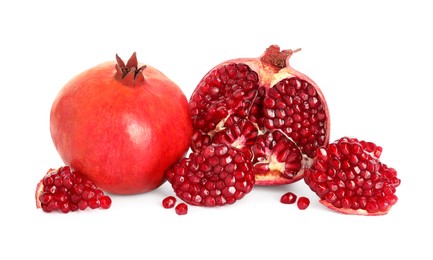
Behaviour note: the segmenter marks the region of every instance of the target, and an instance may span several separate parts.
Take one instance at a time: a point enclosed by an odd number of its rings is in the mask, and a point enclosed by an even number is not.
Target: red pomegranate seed
[[[183,203],[179,203],[175,208],[176,213],[179,215],[186,215],[188,211],[188,207],[187,204]]]
[[[304,210],[307,208],[308,208],[309,204],[310,204],[310,200],[306,197],[300,197],[297,202],[297,205],[299,209]]]
[[[164,198],[162,202],[163,207],[167,209],[169,208],[173,208],[174,207],[176,202],[176,198],[173,196],[169,196],[165,198]]]
[[[283,194],[280,200],[281,203],[288,204],[292,204],[296,202],[297,197],[294,193],[290,192],[286,192],[288,193]]]

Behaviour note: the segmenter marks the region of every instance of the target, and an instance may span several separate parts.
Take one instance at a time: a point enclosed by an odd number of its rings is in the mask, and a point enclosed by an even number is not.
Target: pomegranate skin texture
[[[50,130],[53,142],[64,163],[87,177],[103,190],[115,194],[137,194],[154,190],[165,182],[165,171],[188,151],[191,138],[192,126],[188,103],[184,94],[178,86],[165,75],[151,66],[138,63],[135,52],[126,64],[116,55],[117,62],[111,61],[100,64],[83,72],[72,79],[60,90],[52,105],[50,117]]]

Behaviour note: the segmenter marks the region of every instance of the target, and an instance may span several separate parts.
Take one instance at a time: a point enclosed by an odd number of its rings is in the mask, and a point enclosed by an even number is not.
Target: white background
[[[433,45],[431,33],[433,21],[428,1],[348,1],[225,1],[41,1],[1,1],[0,6],[0,121],[0,172],[1,176],[0,201],[0,259],[21,259],[28,255],[35,259],[175,259],[343,259],[391,259],[395,257],[421,259],[432,259],[430,236],[433,231],[430,216],[432,175],[431,160],[432,152],[431,103]],[[150,193],[132,196],[112,196],[113,202],[111,209],[59,214],[47,214],[35,208],[34,193],[36,185],[48,169],[60,167],[62,163],[52,143],[49,131],[49,113],[52,102],[63,85],[75,75],[102,62],[114,59],[116,53],[126,60],[136,50],[140,62],[151,65],[162,71],[180,86],[188,98],[199,80],[210,68],[227,59],[258,56],[271,44],[277,44],[286,49],[303,48],[291,58],[291,66],[310,76],[321,88],[328,102],[331,113],[331,140],[347,135],[374,142],[383,147],[382,161],[397,170],[402,182],[397,191],[399,201],[386,216],[374,217],[351,216],[335,213],[322,206],[303,182],[288,186],[254,188],[250,194],[234,205],[218,208],[190,207],[188,215],[178,217],[173,210],[162,209],[161,199],[174,193],[168,183]],[[309,197],[312,201],[308,210],[300,211],[293,205],[282,205],[278,199],[287,190]]]

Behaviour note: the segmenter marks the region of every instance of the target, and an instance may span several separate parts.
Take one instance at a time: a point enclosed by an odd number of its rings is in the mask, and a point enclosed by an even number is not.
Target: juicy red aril
[[[211,207],[234,203],[251,191],[255,181],[251,163],[241,151],[225,144],[208,146],[199,152],[191,153],[188,158],[183,158],[171,169],[167,173],[167,179],[171,184],[177,196],[186,202],[193,205],[207,206]]]
[[[309,204],[310,204],[310,200],[306,197],[300,197],[297,202],[297,205],[299,209],[304,210],[307,208],[308,208]]]
[[[296,202],[297,197],[294,193],[290,192],[286,192],[288,193],[283,194],[280,199],[280,202],[284,204],[292,204]]]
[[[371,142],[361,141],[355,138],[344,137],[325,147],[319,148],[316,153],[316,157],[312,165],[311,169],[306,169],[304,179],[309,186],[320,198],[320,202],[332,209],[347,214],[374,215],[379,215],[386,214],[397,201],[396,190],[400,183],[400,179],[397,178],[397,171],[393,168],[389,168],[378,160],[383,149]]]
[[[58,169],[50,169],[40,182],[38,183],[36,191],[36,199],[37,207],[46,212],[59,211],[66,213],[72,211],[83,210],[89,207],[93,209],[98,208],[106,209],[110,208],[112,202],[110,197],[106,195],[91,182],[80,174],[71,170],[67,165]]]
[[[188,210],[188,205],[184,203],[179,203],[175,208],[175,212],[179,215],[183,215],[187,214]]]
[[[176,198],[173,196],[169,196],[165,198],[164,198],[162,202],[163,207],[167,209],[169,208],[173,208],[174,207],[176,202]]]

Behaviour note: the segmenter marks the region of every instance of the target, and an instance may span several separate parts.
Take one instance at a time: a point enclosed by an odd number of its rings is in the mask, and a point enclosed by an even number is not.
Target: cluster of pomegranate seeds
[[[110,208],[112,202],[110,197],[104,194],[104,192],[96,187],[92,182],[80,174],[71,170],[69,166],[65,166],[58,169],[50,169],[40,182],[38,184],[36,190],[36,200],[37,208],[41,208],[45,212],[59,211],[65,213],[72,212],[70,211],[84,210],[88,208],[94,209],[99,208],[106,209]]]
[[[305,174],[304,179],[307,184],[320,198],[320,202],[331,209],[348,214],[371,215],[381,215],[386,214],[397,201],[396,190],[400,183],[400,179],[398,179],[396,170],[387,166],[378,160],[383,149],[371,142],[361,141],[355,138],[344,137],[327,146],[317,149],[316,157],[311,168],[305,170]]]
[[[171,184],[177,196],[189,204],[201,206],[220,206],[233,203],[242,198],[252,190],[255,180],[252,171],[251,161],[246,158],[245,154],[241,152],[237,149],[228,145],[222,144],[209,146],[198,152],[190,153],[189,158],[183,158],[171,169],[166,174],[168,180]]]

